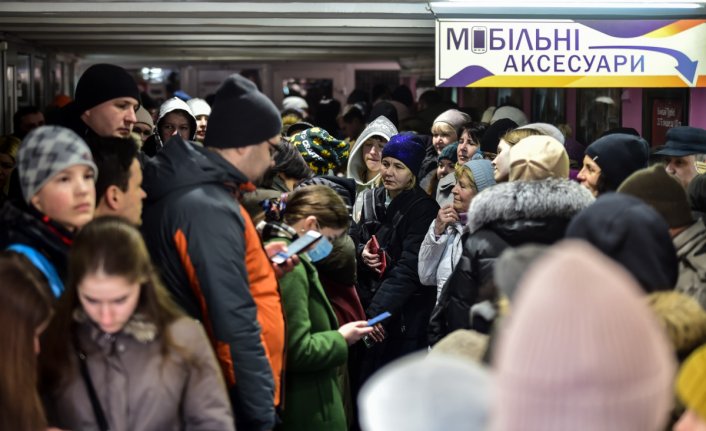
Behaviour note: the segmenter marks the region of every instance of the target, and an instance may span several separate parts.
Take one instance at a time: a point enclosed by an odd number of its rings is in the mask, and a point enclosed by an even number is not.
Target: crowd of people
[[[48,123],[36,108],[24,108],[15,115],[14,133],[0,139],[0,321],[6,328],[0,360],[0,429],[35,430],[391,430],[581,430],[706,431],[706,176],[697,171],[706,153],[706,130],[685,126],[669,129],[663,146],[653,147],[632,129],[609,130],[592,143],[578,143],[556,125],[530,121],[522,110],[512,106],[490,107],[480,119],[428,91],[416,103],[406,86],[368,100],[363,91],[353,91],[344,108],[323,99],[315,112],[302,97],[288,96],[280,110],[251,80],[236,73],[225,80],[210,100],[172,97],[150,113],[131,74],[112,64],[90,66],[79,79],[74,99],[53,113]]]

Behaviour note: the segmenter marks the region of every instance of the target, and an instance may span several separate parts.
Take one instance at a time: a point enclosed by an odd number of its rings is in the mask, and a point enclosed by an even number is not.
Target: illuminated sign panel
[[[459,87],[706,87],[706,20],[476,20],[438,19],[436,25],[436,86]]]

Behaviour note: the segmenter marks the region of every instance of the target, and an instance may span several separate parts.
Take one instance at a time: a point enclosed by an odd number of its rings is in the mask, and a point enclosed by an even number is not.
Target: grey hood
[[[363,131],[355,143],[349,157],[347,169],[347,176],[354,179],[359,185],[366,185],[365,179],[361,177],[361,173],[365,165],[363,158],[362,148],[365,141],[374,136],[378,136],[383,138],[388,141],[399,132],[390,120],[383,116],[379,116],[368,125]]]
[[[518,181],[502,183],[489,187],[473,198],[469,208],[467,225],[471,233],[476,232],[488,224],[502,222],[509,222],[526,219],[540,219],[563,218],[570,219],[577,213],[594,202],[594,198],[589,191],[578,183],[565,179],[550,178],[545,180],[533,181]]]

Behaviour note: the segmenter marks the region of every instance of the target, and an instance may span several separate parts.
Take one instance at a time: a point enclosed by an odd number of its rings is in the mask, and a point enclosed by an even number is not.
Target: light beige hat
[[[538,136],[530,136],[521,140],[510,149],[510,168],[509,181],[526,180],[540,180],[552,177],[568,179],[569,173],[569,160],[568,155],[563,145],[559,141],[549,136],[542,135]]]

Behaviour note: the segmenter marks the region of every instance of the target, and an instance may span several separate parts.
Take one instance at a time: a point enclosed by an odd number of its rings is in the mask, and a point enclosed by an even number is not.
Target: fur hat
[[[403,132],[393,136],[387,144],[383,147],[382,158],[391,157],[401,161],[413,174],[416,177],[425,156],[425,148],[422,138],[418,135],[412,132]]]
[[[348,144],[344,141],[338,140],[333,137],[325,130],[318,127],[314,127],[295,134],[291,139],[292,143],[307,163],[314,174],[319,175],[324,175],[342,165],[347,163],[349,152]]]
[[[607,193],[602,195],[591,205],[573,218],[566,230],[566,237],[586,240],[605,254],[624,266],[637,280],[646,292],[674,289],[678,276],[678,261],[676,252],[665,221],[655,210],[637,198],[626,194],[618,193]]]
[[[447,431],[476,430],[485,429],[491,403],[491,379],[489,373],[479,365],[473,362],[443,355],[425,356],[421,353],[399,359],[384,367],[368,380],[359,393],[358,401],[361,427],[364,431],[386,431],[393,430],[416,431],[442,430]]]
[[[706,342],[706,312],[696,299],[684,293],[675,291],[661,291],[648,294],[647,299],[648,304],[661,323],[673,346],[675,351],[682,356],[689,353],[695,348]]]
[[[113,99],[123,97],[131,97],[139,102],[141,101],[139,89],[133,77],[123,68],[112,64],[97,64],[91,66],[83,73],[78,82],[75,93],[74,105],[78,112],[82,113],[100,104]]]
[[[209,104],[203,99],[197,98],[192,98],[186,102],[192,113],[194,117],[198,117],[203,115],[210,116],[211,112],[211,108]]]
[[[673,177],[666,172],[664,165],[658,164],[651,167],[639,170],[634,173],[625,180],[618,189],[618,192],[629,194],[637,197],[655,209],[667,222],[670,228],[677,228],[690,225],[694,222],[686,192],[680,183]]]
[[[93,160],[91,152],[86,143],[74,132],[69,129],[57,126],[42,126],[31,131],[24,139],[18,153],[18,171],[20,183],[24,199],[29,204],[33,196],[52,178],[64,169],[77,165],[89,166],[97,177],[98,170]]]
[[[456,109],[449,109],[438,116],[434,121],[432,126],[437,123],[445,123],[451,126],[457,133],[460,137],[460,131],[463,125],[464,125],[472,120],[469,115]]]
[[[489,343],[489,335],[478,332],[474,330],[458,329],[445,336],[434,345],[430,353],[431,356],[444,355],[458,357],[462,359],[469,360],[479,363],[481,363],[488,347]]]
[[[534,264],[520,284],[511,314],[499,337],[495,365],[497,381],[497,396],[490,429],[494,431],[536,430],[551,431],[620,431],[629,430],[656,431],[664,429],[672,404],[672,381],[675,369],[673,353],[667,338],[650,310],[633,278],[621,267],[584,242],[566,241],[555,246]]]
[[[259,144],[280,134],[282,127],[282,121],[279,112],[273,102],[257,89],[254,83],[248,79],[238,74],[234,74],[225,80],[217,91],[214,100],[204,143],[205,147],[226,148],[236,148]]]
[[[509,181],[526,180],[539,180],[551,177],[558,178],[568,178],[569,174],[569,158],[563,145],[551,136],[542,135],[526,137],[510,148],[510,166]]]
[[[666,135],[666,144],[658,151],[654,153],[658,155],[680,157],[695,154],[702,154],[706,153],[706,130],[699,128],[687,126],[681,126],[668,129]]]
[[[598,139],[588,146],[586,150],[586,155],[593,160],[601,169],[601,177],[605,182],[609,190],[616,190],[625,179],[634,172],[640,169],[647,167],[648,157],[648,153],[647,149],[649,146],[645,140],[640,137],[628,134],[619,134],[607,135]]]
[[[679,372],[676,382],[676,389],[678,397],[688,409],[694,411],[702,421],[706,422],[706,391],[703,390],[706,385],[706,345],[693,352],[683,364]]]

